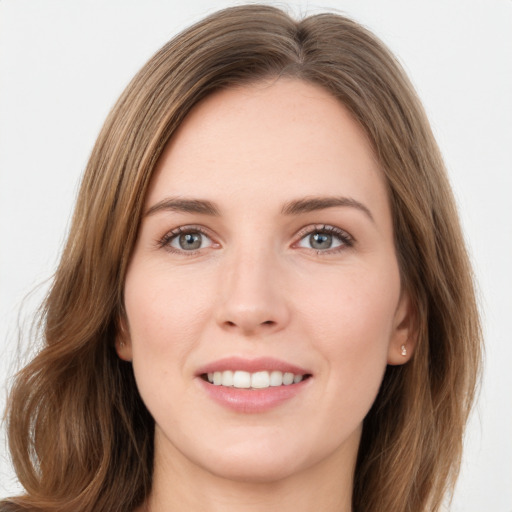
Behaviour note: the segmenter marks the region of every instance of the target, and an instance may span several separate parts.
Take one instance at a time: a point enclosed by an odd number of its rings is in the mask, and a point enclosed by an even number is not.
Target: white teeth
[[[289,385],[293,383],[294,375],[293,373],[287,372],[283,374],[283,384],[285,385]]]
[[[225,371],[223,372],[222,373],[222,385],[225,386],[233,386],[233,372],[231,371]]]
[[[235,371],[233,375],[233,386],[237,388],[250,388],[251,386],[251,375],[249,372],[241,371]]]
[[[223,386],[248,389],[250,388],[257,389],[261,389],[278,386],[296,384],[302,381],[304,376],[300,374],[294,374],[290,372],[272,371],[262,371],[251,373],[244,371],[235,371],[227,370],[222,372],[218,371],[207,374],[207,378],[210,383]]]
[[[270,377],[268,372],[266,371],[260,371],[262,372],[257,372],[252,374],[251,379],[251,387],[254,388],[266,388],[270,386]]]
[[[281,386],[283,383],[283,373],[280,371],[272,371],[270,374],[270,386]]]

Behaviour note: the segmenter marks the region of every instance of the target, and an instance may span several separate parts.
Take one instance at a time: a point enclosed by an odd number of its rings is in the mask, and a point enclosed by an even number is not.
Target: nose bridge
[[[225,329],[237,330],[245,334],[254,334],[279,330],[287,323],[289,315],[287,299],[283,293],[279,254],[271,243],[261,244],[246,239],[246,243],[240,243],[231,248],[226,259],[219,289],[218,323]]]

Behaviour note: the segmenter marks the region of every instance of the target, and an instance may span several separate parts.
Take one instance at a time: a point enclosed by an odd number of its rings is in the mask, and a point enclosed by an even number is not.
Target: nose
[[[287,325],[290,319],[289,297],[284,286],[284,274],[277,257],[270,251],[240,251],[225,262],[225,269],[222,273],[218,300],[217,315],[217,323],[224,330],[238,333],[245,336],[257,336],[266,335],[280,331]]]

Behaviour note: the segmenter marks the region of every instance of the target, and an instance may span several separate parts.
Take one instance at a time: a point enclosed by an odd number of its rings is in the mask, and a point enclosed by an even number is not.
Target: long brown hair
[[[132,80],[108,117],[96,143],[83,179],[69,236],[43,312],[45,345],[35,359],[17,375],[10,397],[7,414],[10,449],[17,475],[27,494],[2,502],[0,510],[82,511],[107,512],[132,510],[147,497],[151,489],[154,423],[139,396],[130,364],[119,360],[114,349],[114,338],[123,310],[123,286],[126,269],[135,242],[148,183],[163,148],[192,107],[214,91],[271,77],[287,76],[320,85],[341,101],[365,130],[387,181],[394,222],[395,244],[404,288],[409,292],[416,313],[418,341],[413,359],[404,366],[388,366],[378,397],[365,420],[355,475],[353,512],[395,511],[404,512],[436,511],[458,475],[463,433],[474,394],[480,360],[481,335],[471,270],[444,165],[421,104],[398,62],[377,38],[352,20],[333,14],[320,14],[296,21],[277,8],[252,4],[223,10],[194,25],[164,46]]]

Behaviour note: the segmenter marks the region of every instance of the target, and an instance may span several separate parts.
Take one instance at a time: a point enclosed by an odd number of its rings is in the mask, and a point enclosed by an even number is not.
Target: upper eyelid
[[[319,232],[323,231],[332,234],[337,234],[341,236],[345,237],[351,240],[351,241],[355,241],[355,238],[347,231],[343,229],[333,225],[327,224],[313,224],[305,227],[298,231],[296,236],[300,239],[310,234],[315,232]]]
[[[214,237],[210,229],[200,225],[181,225],[167,231],[163,236],[176,236],[180,234],[191,232],[198,232],[206,236],[210,237]]]

